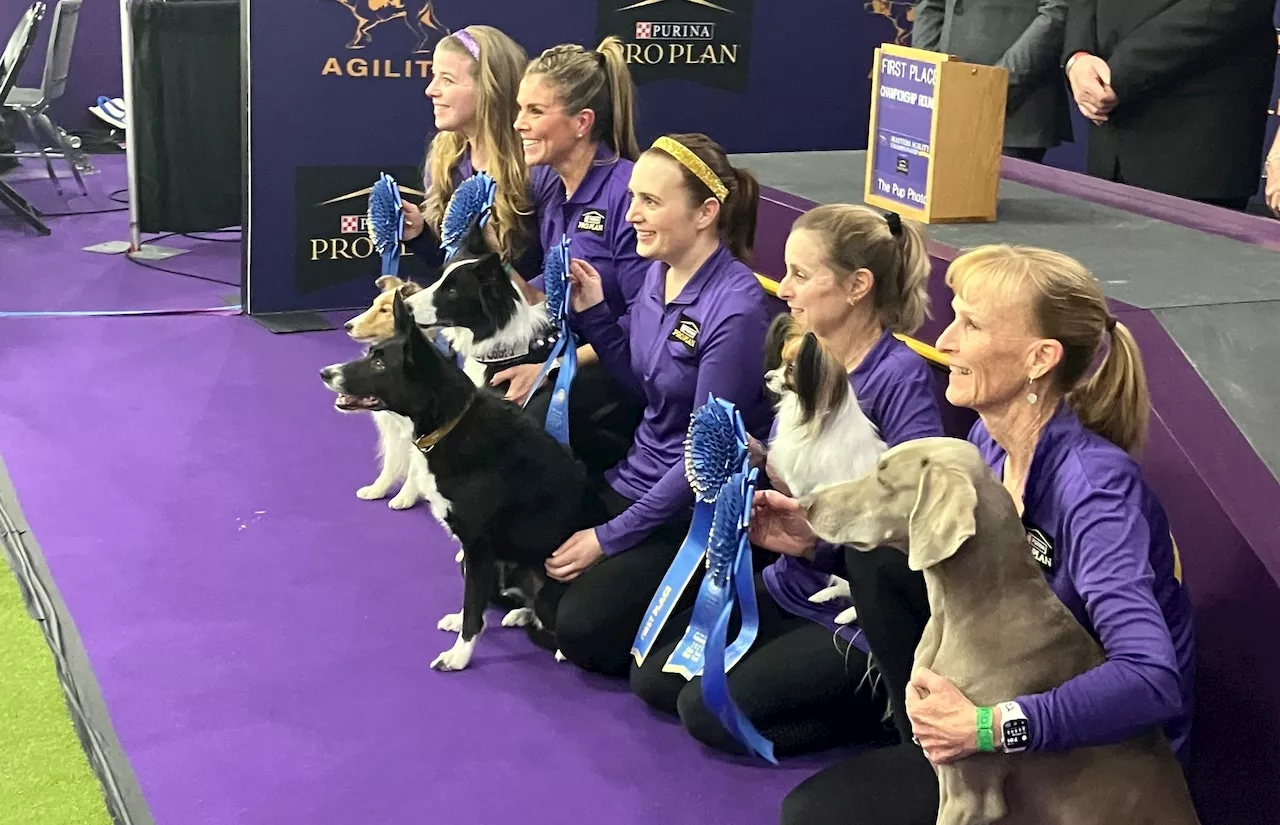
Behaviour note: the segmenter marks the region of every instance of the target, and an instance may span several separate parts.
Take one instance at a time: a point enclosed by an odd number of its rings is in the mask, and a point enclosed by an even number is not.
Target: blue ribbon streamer
[[[643,665],[665,625],[699,566],[703,563],[714,518],[715,502],[726,481],[723,466],[692,467],[689,456],[694,449],[693,439],[697,436],[691,426],[690,441],[686,445],[686,474],[695,493],[695,504],[690,527],[682,544],[651,599],[634,639],[631,654],[637,666]],[[738,456],[723,456],[727,461],[711,461],[712,465],[730,463],[746,455],[746,437],[733,405],[709,395],[707,404],[718,404],[725,412],[735,431],[733,436],[738,452]],[[676,670],[688,679],[697,674]],[[697,420],[699,411],[695,411],[693,419]]]
[[[704,703],[725,729],[749,751],[777,766],[773,743],[760,733],[733,700],[726,675],[736,661],[727,658],[725,643],[733,605],[732,599],[723,597],[730,592],[731,579],[736,581],[744,630],[751,624],[752,641],[758,628],[758,616],[753,594],[749,606],[742,598],[744,581],[754,594],[750,544],[748,537],[751,507],[758,471],[753,468],[746,475],[738,474],[727,484],[740,487],[733,493],[743,495],[744,506],[738,526],[738,534],[733,563],[729,564],[727,559],[716,559],[706,579],[718,579],[715,591],[721,594],[717,607],[717,614],[704,644],[704,665],[701,680],[701,691]]]
[[[558,256],[558,260],[544,272],[548,279],[559,279],[553,284],[543,283],[547,290],[548,312],[558,329],[558,338],[521,405],[526,407],[559,357],[561,362],[543,428],[561,444],[569,445],[569,419],[568,406],[571,388],[578,366],[576,340],[568,324],[571,283],[568,278],[570,256],[568,249],[572,239],[563,235],[561,241],[547,254]]]

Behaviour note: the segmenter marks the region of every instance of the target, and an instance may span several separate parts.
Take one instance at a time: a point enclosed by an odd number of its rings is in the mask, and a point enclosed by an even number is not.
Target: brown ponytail
[[[820,205],[802,215],[793,223],[792,231],[807,230],[818,234],[826,250],[827,263],[842,283],[860,268],[872,272],[873,284],[871,296],[877,317],[884,327],[905,335],[915,334],[929,314],[928,281],[931,269],[923,227],[915,222],[876,211],[863,205],[843,204]]]
[[[589,138],[594,142],[603,142],[619,157],[634,161],[639,155],[635,126],[636,89],[626,62],[623,42],[616,37],[611,36],[604,39],[595,51],[586,51],[578,44],[562,44],[546,50],[528,64],[524,76],[540,75],[553,89],[568,114],[575,115],[588,108],[596,115]]]
[[[731,166],[723,148],[708,136],[698,133],[665,135],[686,148],[705,164],[727,189],[727,195],[721,206],[717,223],[718,234],[736,259],[751,265],[757,224],[760,190],[757,178],[748,170]],[[692,203],[701,204],[707,199],[716,197],[709,186],[687,166],[659,147],[647,150],[675,160],[680,166],[684,182]]]
[[[1098,282],[1081,263],[1061,253],[1033,247],[988,244],[970,251],[954,260],[947,273],[947,284],[962,297],[968,283],[976,279],[987,289],[996,289],[1013,296],[1027,289],[1032,300],[1034,326],[1041,336],[1060,342],[1063,356],[1049,378],[1053,391],[1064,395],[1084,425],[1131,454],[1139,451],[1145,440],[1149,416],[1149,397],[1144,367],[1138,345],[1128,329],[1111,315]],[[1110,345],[1096,371],[1086,375],[1106,343]]]

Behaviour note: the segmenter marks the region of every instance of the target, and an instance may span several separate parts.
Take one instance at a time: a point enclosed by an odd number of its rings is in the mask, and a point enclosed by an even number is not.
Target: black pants
[[[1246,196],[1222,198],[1188,198],[1194,201],[1235,211],[1243,211],[1247,209],[1251,196]],[[1111,180],[1118,183],[1127,184],[1121,172],[1118,158],[1113,168]]]
[[[765,737],[773,741],[777,757],[792,756],[856,742],[885,743],[884,701],[877,699],[866,677],[867,657],[822,626],[784,612],[770,596],[760,576],[755,577],[759,614],[759,634],[749,653],[728,673],[728,686],[735,703]],[[714,749],[740,755],[746,750],[729,734],[703,703],[700,676],[688,681],[682,675],[663,672],[663,666],[685,632],[692,613],[692,608],[672,615],[642,667],[631,664],[631,689],[655,710],[677,715],[693,738]],[[741,620],[736,607],[727,632],[730,641],[736,637]]]
[[[936,775],[918,746],[911,742],[912,731],[904,704],[914,659],[914,653],[930,615],[923,575],[908,568],[905,554],[892,548],[879,548],[866,552],[846,549],[846,574],[858,618],[886,690],[901,743],[895,747],[863,752],[839,762],[805,781],[787,796],[782,807],[782,825],[933,825],[937,817],[938,795]]]
[[[674,558],[688,531],[688,519],[678,519],[659,527],[638,545],[615,556],[606,558],[567,584],[549,579],[538,597],[536,609],[539,616],[554,617],[552,629],[559,649],[568,660],[587,670],[621,678],[628,675],[631,647],[649,602]],[[602,495],[608,519],[631,507],[632,502],[602,483]],[[677,605],[691,605],[701,581],[701,568]]]
[[[1043,147],[1004,147],[1003,154],[1011,157],[1030,161],[1038,163],[1042,162],[1048,150]]]
[[[571,449],[585,464],[589,473],[599,480],[606,471],[621,462],[633,443],[634,435],[644,411],[643,405],[628,397],[600,362],[596,362],[579,367],[572,384],[569,399],[569,436]],[[525,409],[540,425],[544,425],[558,371],[553,370],[544,385],[535,392]]]

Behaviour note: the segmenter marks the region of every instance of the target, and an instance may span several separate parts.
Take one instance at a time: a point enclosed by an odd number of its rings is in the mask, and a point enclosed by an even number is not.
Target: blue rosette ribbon
[[[723,727],[749,751],[776,765],[773,743],[761,734],[733,700],[728,684],[727,673],[753,643],[758,630],[758,608],[755,597],[749,534],[751,506],[756,486],[758,469],[745,467],[727,482],[718,500],[708,552],[708,569],[690,624],[691,632],[699,620],[697,614],[701,611],[711,619],[709,633],[699,645],[703,656],[701,691],[704,703]],[[726,650],[727,632],[733,610],[732,592],[736,592],[743,625],[736,643]]]
[[[397,275],[404,229],[404,216],[398,183],[389,174],[382,173],[371,189],[367,209],[367,231],[374,248],[381,255],[383,275]]]
[[[708,402],[693,412],[685,442],[685,473],[695,496],[695,506],[688,533],[652,598],[634,638],[631,654],[637,665],[643,665],[662,630],[699,566],[703,564],[712,528],[717,499],[735,471],[748,461],[746,431],[733,405],[709,395]],[[685,676],[691,679],[696,670]]]
[[[451,197],[442,220],[441,233],[441,248],[446,252],[446,260],[455,255],[473,220],[480,215],[479,228],[484,227],[492,210],[496,193],[496,182],[485,172],[477,172],[459,184]]]
[[[527,405],[559,357],[561,362],[544,425],[545,430],[562,444],[569,445],[569,425],[568,404],[571,387],[578,366],[576,340],[569,327],[569,305],[571,285],[569,271],[571,238],[563,234],[561,241],[549,250],[544,258],[543,277],[548,315],[557,330],[557,339],[521,406]]]

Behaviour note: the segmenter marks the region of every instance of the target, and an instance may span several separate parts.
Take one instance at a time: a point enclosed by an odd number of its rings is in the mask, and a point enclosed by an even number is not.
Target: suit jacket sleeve
[[[999,59],[996,65],[1004,68],[1009,72],[1008,110],[1014,110],[1055,71],[1063,46],[1068,6],[1068,0],[1039,0],[1036,18]]]
[[[1096,54],[1098,50],[1096,20],[1096,0],[1069,0],[1067,10],[1064,41],[1061,62],[1063,66],[1073,53],[1086,52]]]
[[[1184,75],[1198,63],[1204,63],[1218,51],[1217,60],[1226,61],[1232,59],[1228,47],[1234,35],[1249,24],[1251,18],[1266,19],[1270,17],[1270,10],[1258,15],[1259,0],[1179,0],[1142,24],[1126,36],[1106,58],[1112,74],[1112,86],[1117,96],[1117,109],[1157,91],[1171,79]]]
[[[921,0],[915,7],[915,15],[912,25],[911,45],[916,48],[933,51],[937,51],[940,45],[945,13],[945,0]]]

